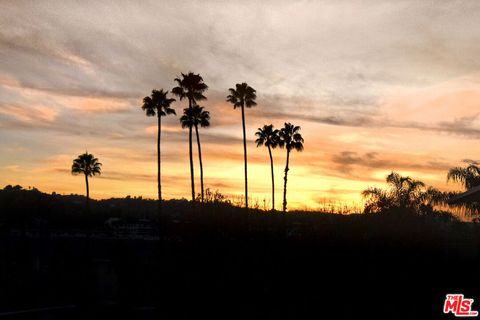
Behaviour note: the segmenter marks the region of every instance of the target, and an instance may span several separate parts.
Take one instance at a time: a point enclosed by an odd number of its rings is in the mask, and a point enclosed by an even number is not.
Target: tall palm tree
[[[199,124],[202,127],[210,127],[210,115],[208,111],[204,110],[204,108],[197,105],[190,109],[188,108],[184,108],[184,113],[180,119],[181,124],[183,128],[189,128],[193,126],[195,130],[197,141],[199,158],[200,170],[201,192],[201,202],[204,203],[204,195],[203,172],[203,167],[201,151],[201,146],[198,128]]]
[[[447,177],[447,181],[453,180],[452,181],[461,183],[467,191],[473,187],[480,185],[480,167],[474,163],[470,163],[467,167],[455,167],[449,170]]]
[[[233,104],[234,109],[241,107],[242,117],[243,136],[244,154],[244,162],[245,184],[245,205],[248,210],[248,189],[247,166],[247,151],[246,144],[245,113],[244,109],[253,107],[257,105],[256,101],[256,90],[251,87],[245,82],[240,84],[236,84],[236,89],[231,88],[229,89],[230,95],[227,96],[227,101]]]
[[[99,176],[101,173],[101,168],[102,164],[91,154],[87,152],[80,155],[75,159],[73,161],[71,172],[75,175],[80,174],[84,174],[85,178],[86,188],[86,203],[88,211],[90,210],[89,197],[89,183],[88,178],[98,174]]]
[[[181,100],[188,99],[188,109],[192,109],[196,102],[207,99],[203,94],[209,87],[203,82],[203,78],[198,74],[190,72],[186,74],[182,73],[180,78],[175,78],[174,80],[178,85],[172,89],[172,93],[177,96]],[[195,200],[194,169],[193,162],[192,137],[192,127],[190,124],[189,129],[189,152],[190,164],[191,182],[192,202],[196,201]]]
[[[290,152],[294,150],[300,152],[303,150],[304,146],[303,147],[304,140],[300,132],[300,126],[295,126],[290,123],[285,123],[283,128],[279,131],[279,145],[282,149],[285,147],[287,151],[286,164],[284,172],[284,182],[283,205],[283,211],[286,212],[287,206],[286,194],[287,190],[287,177],[289,169],[289,162]]]
[[[279,142],[279,130],[273,128],[273,125],[264,125],[263,128],[258,128],[258,130],[255,134],[258,138],[256,139],[257,147],[264,146],[268,147],[269,157],[270,155],[271,171],[272,195],[272,211],[276,210],[275,209],[275,195],[274,172],[274,165],[273,160],[272,153],[271,149],[277,147]]]
[[[161,150],[160,146],[161,136],[161,117],[167,115],[176,114],[174,109],[169,106],[175,101],[175,99],[167,97],[169,91],[157,90],[153,89],[151,95],[144,97],[143,102],[142,108],[146,113],[147,116],[157,116],[158,123],[157,132],[157,173],[158,195],[158,205],[159,211],[161,211],[162,205],[161,182]]]

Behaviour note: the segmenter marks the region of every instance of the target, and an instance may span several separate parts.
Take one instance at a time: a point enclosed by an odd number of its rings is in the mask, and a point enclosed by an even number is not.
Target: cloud
[[[2,7],[2,18],[0,43],[5,61],[2,65],[2,71],[14,76],[25,85],[74,95],[116,97],[136,97],[151,86],[171,84],[172,78],[181,71],[196,70],[204,74],[213,87],[232,85],[242,79],[249,78],[261,91],[315,96],[327,103],[342,105],[370,104],[375,102],[385,84],[430,82],[461,74],[479,66],[474,59],[480,52],[478,44],[479,35],[473,27],[480,5],[471,3],[460,6],[435,6],[425,3],[372,1],[364,3],[323,1],[319,3],[266,2],[262,4],[207,1],[203,3],[165,1],[161,3],[150,2],[140,6],[130,1],[91,3],[53,1],[48,5],[19,3]],[[25,12],[29,12],[29,22],[20,19]],[[157,19],[157,12],[162,12],[162,19]]]
[[[113,171],[109,171],[97,177],[100,179],[119,181],[155,181],[156,179],[156,175],[154,174],[143,174],[124,172]]]
[[[31,106],[29,107],[21,105],[15,104],[4,104],[0,103],[0,115],[2,115],[13,122],[22,123],[50,123],[54,121],[57,117],[58,113],[54,110],[45,106]],[[0,128],[3,126],[1,121],[0,123]]]
[[[278,112],[267,111],[259,113],[262,117],[284,121],[293,121],[297,120],[321,124],[336,126],[376,128],[393,128],[412,129],[457,135],[469,138],[476,139],[480,138],[480,128],[478,124],[480,120],[479,114],[472,116],[465,116],[449,121],[442,121],[435,123],[428,123],[416,121],[397,121],[381,114],[371,114],[367,113],[358,115],[341,115],[343,116],[332,115],[318,116],[310,114],[300,114],[284,112]]]
[[[470,164],[476,165],[480,165],[480,161],[478,160],[466,159],[462,159],[461,162],[471,165]]]
[[[403,170],[422,172],[428,171],[441,172],[445,172],[453,166],[449,163],[441,159],[429,159],[422,156],[413,156],[405,154],[390,155],[384,156],[380,155],[376,152],[358,153],[354,151],[342,151],[341,153],[335,154],[331,157],[331,161],[335,166],[335,170],[343,174],[355,174],[356,169],[360,171],[362,176],[367,176],[366,171],[372,171],[381,169],[394,171]]]
[[[467,137],[476,139],[480,138],[480,126],[478,126],[480,118],[478,113],[474,116],[465,116],[454,120],[449,122],[445,121],[438,124],[434,130],[455,134]]]

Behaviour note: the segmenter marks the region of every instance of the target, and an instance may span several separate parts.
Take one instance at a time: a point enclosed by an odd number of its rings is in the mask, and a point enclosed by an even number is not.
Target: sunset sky
[[[10,183],[36,187],[45,192],[84,193],[84,180],[70,174],[72,160],[87,149],[103,162],[103,175],[91,181],[91,196],[96,199],[129,195],[155,198],[156,194],[156,119],[146,117],[141,108],[142,100],[153,88],[171,90],[174,78],[189,70],[201,74],[209,88],[204,106],[211,112],[211,128],[201,130],[206,186],[231,196],[241,196],[243,191],[243,161],[241,113],[225,101],[228,88],[245,81],[257,90],[257,106],[246,111],[249,161],[249,189],[254,202],[270,201],[269,157],[266,148],[256,148],[254,133],[258,127],[271,123],[280,128],[286,120],[300,126],[306,143],[304,153],[292,153],[288,192],[290,208],[316,208],[326,201],[361,206],[360,191],[370,186],[383,186],[384,177],[392,170],[424,181],[443,190],[461,190],[460,186],[445,181],[448,168],[480,157],[480,1],[155,1],[139,4],[135,1],[0,1],[0,188]],[[163,191],[165,198],[189,198],[188,133],[179,126],[178,116],[164,119],[162,147]],[[280,207],[285,150],[274,150],[278,208]],[[187,103],[178,101],[173,105],[179,115]]]

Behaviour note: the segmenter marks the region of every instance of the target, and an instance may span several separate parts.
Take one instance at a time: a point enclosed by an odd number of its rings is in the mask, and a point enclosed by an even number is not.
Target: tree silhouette
[[[287,153],[286,164],[284,172],[285,173],[284,178],[283,208],[283,212],[286,212],[287,206],[287,201],[286,197],[287,189],[287,177],[289,169],[289,162],[290,152],[294,150],[299,152],[303,151],[304,145],[303,147],[304,140],[300,132],[300,126],[295,126],[290,123],[285,123],[283,128],[279,131],[279,146],[282,148],[286,147]]]
[[[208,111],[204,110],[204,107],[196,105],[191,108],[185,108],[184,113],[180,119],[181,124],[183,128],[189,128],[193,126],[195,130],[197,141],[199,157],[200,170],[201,192],[201,202],[204,203],[204,194],[203,171],[203,167],[201,149],[201,145],[199,135],[198,126],[205,127],[210,127],[210,116]]]
[[[85,174],[86,192],[86,203],[88,211],[90,210],[89,195],[89,183],[88,178],[98,174],[99,176],[101,173],[101,168],[102,164],[91,154],[87,152],[80,155],[75,159],[74,158],[71,170],[73,175],[81,174]]]
[[[242,117],[243,136],[244,154],[244,160],[245,182],[245,205],[248,210],[248,194],[247,159],[246,137],[245,120],[245,107],[250,108],[257,105],[256,101],[256,91],[245,82],[240,84],[236,84],[236,89],[231,88],[229,89],[230,95],[227,96],[227,101],[233,104],[234,109],[241,107]]]
[[[388,189],[372,188],[368,188],[362,192],[363,197],[367,199],[364,211],[365,213],[400,212],[407,212],[421,214],[431,210],[433,205],[444,202],[447,195],[431,187],[427,188],[423,182],[409,177],[401,177],[397,172],[392,172],[385,178],[388,185]]]
[[[203,78],[198,74],[190,72],[186,74],[181,73],[181,78],[176,78],[173,80],[177,83],[177,87],[173,88],[172,91],[173,94],[179,97],[179,100],[188,99],[188,108],[192,109],[196,102],[207,99],[203,94],[209,87],[203,82]],[[195,200],[194,169],[193,162],[192,137],[192,127],[190,124],[189,129],[189,152],[190,164],[191,182],[192,202],[196,201]]]
[[[169,106],[176,100],[172,98],[167,98],[168,91],[158,90],[153,89],[151,95],[144,97],[143,102],[142,108],[146,113],[147,116],[157,116],[158,121],[157,134],[157,174],[158,194],[158,198],[159,202],[158,205],[159,211],[161,211],[162,205],[161,180],[161,150],[160,146],[161,136],[161,117],[172,114],[174,115],[176,114],[174,109]]]
[[[279,144],[279,132],[277,129],[273,130],[273,124],[269,125],[264,125],[263,128],[258,128],[258,130],[255,134],[258,138],[256,139],[257,147],[266,146],[268,149],[270,159],[271,169],[272,196],[272,211],[276,210],[275,209],[275,195],[274,172],[274,166],[271,148],[276,148]]]
[[[447,177],[447,181],[451,180],[462,184],[466,190],[468,190],[476,186],[480,185],[480,168],[475,163],[471,163],[466,167],[455,167],[449,170]]]

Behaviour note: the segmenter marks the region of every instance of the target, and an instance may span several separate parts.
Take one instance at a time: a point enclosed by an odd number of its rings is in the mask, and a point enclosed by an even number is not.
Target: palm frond
[[[304,148],[304,140],[300,132],[300,126],[295,126],[290,123],[285,123],[283,128],[279,130],[278,138],[279,136],[278,145],[281,148],[285,148],[289,151],[295,150],[301,152]]]
[[[143,103],[142,108],[146,113],[147,116],[165,116],[168,114],[175,114],[175,112],[170,106],[175,100],[175,99],[167,97],[169,91],[165,91],[162,89],[159,90],[153,89],[151,95],[143,98]]]
[[[98,159],[93,156],[87,152],[80,155],[75,159],[74,158],[71,170],[73,175],[80,174],[84,174],[88,176],[96,175],[101,173],[101,169],[102,163],[98,162]]]
[[[181,73],[181,77],[182,78],[178,77],[173,80],[177,83],[177,87],[172,89],[172,93],[180,98],[180,100],[187,98],[194,103],[197,101],[208,99],[202,94],[207,90],[208,90],[208,86],[203,82],[203,78],[198,74],[195,74],[191,72],[186,73],[188,74]]]
[[[241,107],[245,107],[250,108],[256,105],[256,91],[246,83],[244,82],[240,84],[236,83],[235,89],[229,87],[229,93],[230,93],[227,97],[227,101],[233,104],[234,109]]]

